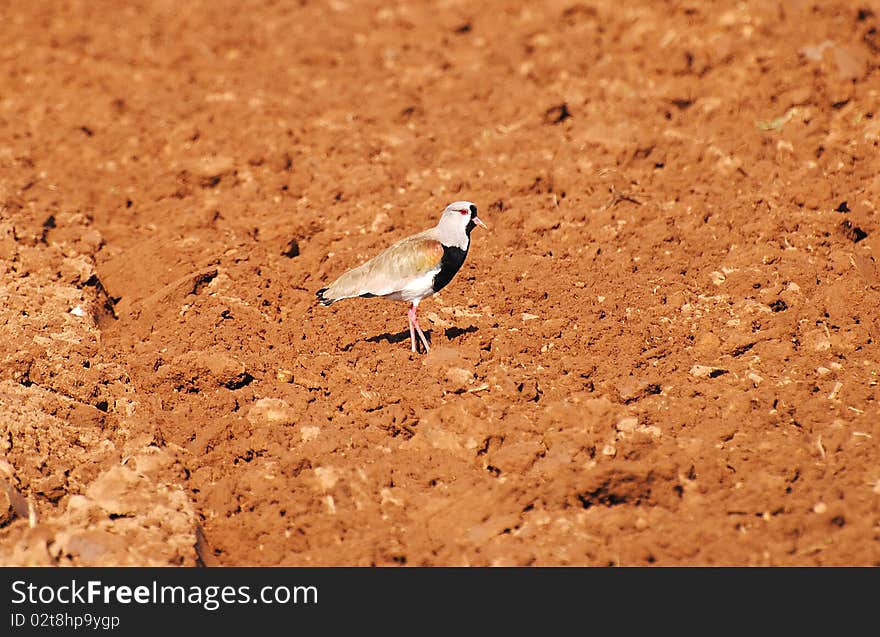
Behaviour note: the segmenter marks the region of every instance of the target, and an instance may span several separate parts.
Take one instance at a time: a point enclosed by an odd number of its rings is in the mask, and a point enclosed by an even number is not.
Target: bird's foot
[[[424,333],[421,329],[417,320],[414,323],[416,330],[425,349],[426,355],[430,351],[430,347]]]

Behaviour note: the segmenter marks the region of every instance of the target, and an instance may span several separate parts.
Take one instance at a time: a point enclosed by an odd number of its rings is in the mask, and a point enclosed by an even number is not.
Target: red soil
[[[880,422],[878,418],[880,194],[880,11],[848,2],[440,2],[90,2],[12,3],[0,30],[0,269],[5,300],[0,317],[0,559],[3,563],[293,565],[879,564],[880,558]],[[427,357],[409,352],[405,305],[374,299],[317,307],[313,293],[335,276],[399,238],[432,226],[447,202],[474,200],[492,232],[475,231],[469,259],[449,288],[421,305],[420,318],[435,347]]]

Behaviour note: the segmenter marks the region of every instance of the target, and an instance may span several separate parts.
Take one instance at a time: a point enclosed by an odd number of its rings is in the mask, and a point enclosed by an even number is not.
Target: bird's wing
[[[428,274],[432,271],[439,269],[444,251],[440,242],[422,233],[396,243],[372,259],[342,275],[326,289],[323,296],[335,300],[365,295],[385,296],[405,289],[409,283]]]

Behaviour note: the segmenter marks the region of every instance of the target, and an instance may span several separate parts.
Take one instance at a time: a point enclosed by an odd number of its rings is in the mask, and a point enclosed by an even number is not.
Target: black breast
[[[467,250],[456,247],[443,246],[443,254],[440,265],[440,270],[435,276],[433,282],[433,288],[435,292],[439,291],[449,283],[461,267],[464,262],[467,255]]]

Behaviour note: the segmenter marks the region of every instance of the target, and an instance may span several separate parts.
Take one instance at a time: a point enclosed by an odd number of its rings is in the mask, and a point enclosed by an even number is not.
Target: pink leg
[[[412,314],[412,324],[414,324],[416,330],[425,348],[426,353],[430,351],[430,347],[424,334],[420,327],[416,314],[418,302],[414,302],[411,310]]]
[[[417,349],[414,327],[415,308],[413,306],[408,312],[408,321],[411,338],[412,351],[416,353]]]

